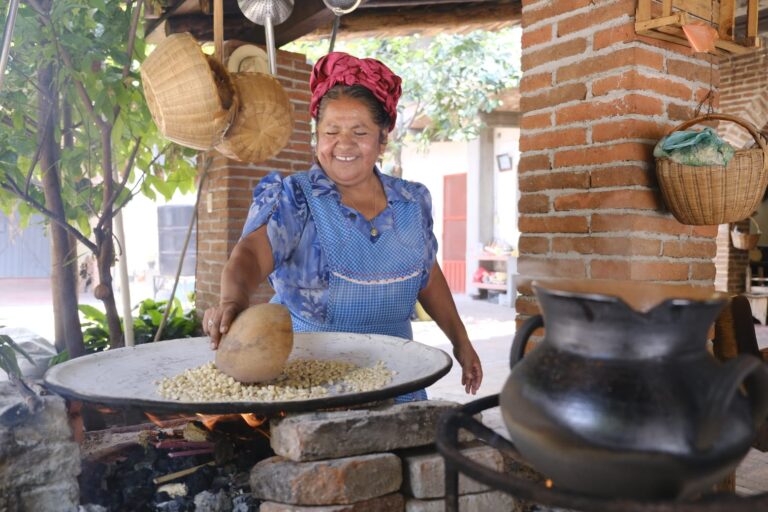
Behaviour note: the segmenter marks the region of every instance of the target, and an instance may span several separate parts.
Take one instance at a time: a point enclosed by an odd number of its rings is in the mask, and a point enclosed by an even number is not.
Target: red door
[[[453,293],[464,293],[466,280],[466,229],[467,207],[466,199],[467,173],[444,176],[443,241],[443,260],[442,267],[449,286]]]

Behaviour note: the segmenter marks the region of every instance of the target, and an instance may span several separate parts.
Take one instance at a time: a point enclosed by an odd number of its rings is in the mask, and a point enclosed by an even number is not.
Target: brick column
[[[712,286],[715,275],[714,265],[716,226],[696,227],[679,224],[664,207],[655,179],[652,147],[671,126],[691,117],[698,102],[708,91],[710,76],[718,85],[718,65],[711,68],[708,59],[693,57],[685,47],[636,36],[634,29],[635,0],[523,0],[522,100],[519,221],[520,241],[518,314],[527,315],[538,311],[529,283],[536,278],[630,279]]]
[[[765,71],[768,64],[768,50],[764,49],[746,54],[722,59],[720,63],[721,91],[720,111],[740,117],[751,123],[759,130],[766,128],[768,120],[768,75]],[[716,278],[716,289],[735,293],[745,292],[746,271],[748,263],[748,252],[737,249],[731,244],[729,232],[732,225],[722,225],[717,239]],[[736,147],[752,144],[753,140],[747,131],[732,123],[721,123],[721,132],[726,140]],[[749,221],[736,224],[742,230],[750,229]]]
[[[311,134],[309,108],[309,78],[311,70],[304,55],[280,51],[277,56],[278,78],[286,90],[294,108],[294,130],[288,145],[271,160],[257,164],[247,164],[225,158],[216,152],[212,152],[213,162],[209,170],[198,210],[196,288],[196,307],[201,311],[218,303],[222,269],[239,238],[250,205],[253,189],[262,177],[276,170],[286,175],[307,169],[312,161]],[[252,303],[267,302],[273,293],[269,285],[263,284],[251,299]]]

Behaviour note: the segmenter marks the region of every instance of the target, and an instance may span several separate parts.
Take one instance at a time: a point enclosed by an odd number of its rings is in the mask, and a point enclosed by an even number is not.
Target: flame
[[[545,482],[545,487],[548,488],[552,488],[553,486],[553,481],[551,479],[547,479]]]
[[[178,425],[179,420],[188,420],[190,416],[180,415],[173,415],[169,417],[162,418],[158,416],[148,412],[144,412],[144,414],[152,423],[161,428],[167,428],[172,427]]]
[[[258,416],[252,413],[248,413],[244,414],[240,414],[243,419],[250,427],[255,428],[260,426],[267,421],[267,417],[263,416]]]

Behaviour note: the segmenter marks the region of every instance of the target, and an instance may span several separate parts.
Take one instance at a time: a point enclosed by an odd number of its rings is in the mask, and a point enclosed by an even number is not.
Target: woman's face
[[[354,98],[343,97],[327,102],[318,123],[317,158],[324,171],[337,185],[352,186],[363,183],[370,178],[374,165],[387,144],[380,142],[381,130],[375,123],[367,106]]]

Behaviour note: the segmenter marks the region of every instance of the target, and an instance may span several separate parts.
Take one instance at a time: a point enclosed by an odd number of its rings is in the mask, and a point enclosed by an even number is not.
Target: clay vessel
[[[598,496],[647,500],[687,498],[704,492],[731,473],[748,452],[757,427],[768,415],[768,366],[752,356],[742,355],[722,365],[707,350],[707,334],[728,296],[700,288],[613,281],[586,281],[534,282],[533,286],[544,316],[530,317],[517,333],[512,347],[510,375],[500,396],[502,414],[512,440],[526,460],[557,487]],[[533,332],[544,324],[544,338],[526,354],[527,343]]]

